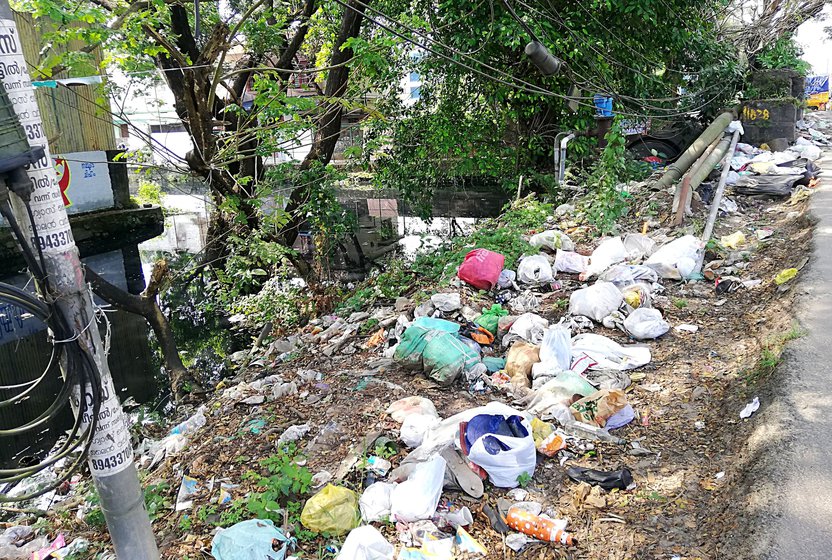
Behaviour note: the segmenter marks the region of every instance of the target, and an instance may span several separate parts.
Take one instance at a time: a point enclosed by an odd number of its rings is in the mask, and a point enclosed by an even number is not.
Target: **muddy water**
[[[181,213],[167,218],[163,235],[139,245],[126,246],[120,250],[84,258],[84,262],[113,284],[132,293],[139,293],[144,289],[155,256],[161,252],[196,252],[204,245],[207,223],[204,198],[175,194],[166,206],[181,209]],[[160,379],[160,365],[149,339],[152,333],[142,317],[113,309],[104,302],[95,299],[107,318],[98,325],[105,337],[109,327],[110,352],[108,359],[115,385],[123,402],[130,398],[137,403],[149,403],[161,409],[167,404],[167,391]],[[16,307],[0,303],[0,378],[4,385],[23,383],[40,375],[48,363],[51,350],[45,325]],[[53,422],[33,432],[0,439],[0,466],[15,467],[42,453],[71,425],[72,415],[67,407]],[[56,368],[42,382],[39,390],[23,401],[0,410],[0,429],[13,428],[33,419],[49,407],[63,382]],[[6,276],[0,280],[21,287],[30,286],[27,275]],[[12,391],[1,391],[3,400],[12,396]]]

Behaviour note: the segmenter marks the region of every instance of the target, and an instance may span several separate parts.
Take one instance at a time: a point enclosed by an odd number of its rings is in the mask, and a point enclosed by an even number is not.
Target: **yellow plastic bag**
[[[544,440],[554,432],[553,424],[542,421],[535,417],[536,418],[532,418],[531,425],[535,444],[539,447],[543,440]]]
[[[777,285],[781,285],[796,277],[798,273],[798,269],[794,268],[789,268],[783,270],[776,275],[774,280]]]
[[[724,236],[723,235],[720,241],[723,247],[731,249],[737,249],[738,246],[745,244],[746,240],[745,236],[740,230],[730,235]]]
[[[312,531],[319,533],[326,533],[334,535],[344,534],[358,526],[361,520],[358,505],[358,496],[349,489],[328,484],[305,503],[300,519],[303,526]]]

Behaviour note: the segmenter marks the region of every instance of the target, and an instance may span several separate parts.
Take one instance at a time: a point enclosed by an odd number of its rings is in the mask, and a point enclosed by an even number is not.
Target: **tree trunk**
[[[142,316],[150,325],[161,347],[166,369],[170,378],[172,392],[177,403],[190,394],[184,387],[189,383],[192,387],[191,392],[202,392],[203,390],[184,365],[180,357],[169,322],[157,303],[156,298],[162,274],[157,272],[159,267],[154,268],[152,280],[147,289],[139,295],[134,295],[124,291],[105,280],[85,265],[85,278],[92,286],[95,293],[100,297],[118,309]]]
[[[346,92],[350,70],[348,64],[354,55],[352,49],[342,47],[350,39],[359,35],[364,16],[365,2],[349,0],[344,10],[338,35],[332,49],[330,64],[333,68],[329,72],[323,96],[327,99],[324,111],[319,118],[312,147],[300,166],[300,170],[307,170],[318,164],[325,166],[330,162],[340,136],[343,111],[343,106],[339,100]],[[291,217],[289,222],[282,232],[285,246],[291,247],[297,237],[303,218],[297,210],[307,201],[309,194],[309,186],[293,190],[285,210]]]

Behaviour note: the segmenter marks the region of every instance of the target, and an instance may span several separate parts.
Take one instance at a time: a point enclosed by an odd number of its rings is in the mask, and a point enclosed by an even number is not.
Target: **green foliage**
[[[673,305],[678,309],[683,309],[687,307],[688,307],[688,302],[686,299],[678,298],[674,298],[673,301]]]
[[[524,472],[517,476],[517,482],[521,488],[526,488],[532,481],[532,477],[528,473]]]
[[[159,483],[147,486],[144,491],[144,498],[147,511],[151,521],[155,520],[161,515],[164,510],[171,508],[171,503],[167,496],[170,490],[170,485],[164,481]]]
[[[606,136],[607,143],[587,182],[590,190],[590,194],[584,203],[586,216],[590,223],[603,235],[614,231],[618,221],[628,210],[629,193],[620,185],[631,178],[632,165],[628,165],[624,138],[615,124]]]
[[[106,521],[103,512],[99,506],[95,506],[88,511],[84,517],[84,521],[91,527],[98,530],[103,530],[106,526]]]
[[[141,204],[148,204],[161,205],[161,187],[155,183],[143,180],[141,181],[137,191],[136,199]]]
[[[179,528],[182,532],[186,534],[190,534],[193,526],[193,520],[191,516],[186,513],[180,518],[179,524]]]
[[[106,526],[106,521],[102,510],[100,506],[100,498],[95,487],[90,483],[89,491],[86,496],[86,502],[91,506],[84,516],[84,522],[91,527],[98,530],[103,530]]]
[[[803,54],[803,50],[797,43],[794,35],[790,34],[782,37],[776,41],[765,46],[761,52],[756,55],[756,62],[762,69],[792,69],[803,75],[808,74],[811,69],[811,65],[801,58]]]
[[[283,523],[285,514],[289,523],[297,523],[300,512],[300,497],[307,493],[311,485],[312,473],[305,467],[298,465],[294,446],[290,445],[278,454],[260,460],[259,464],[269,475],[264,475],[258,472],[250,471],[244,474],[243,478],[253,482],[260,490],[252,493],[247,498],[234,500],[220,515],[220,526],[228,526],[246,518],[251,515],[260,519],[270,519],[278,523]]]
[[[365,160],[379,170],[379,184],[399,188],[407,198],[425,207],[437,190],[478,187],[514,190],[521,174],[536,192],[556,193],[552,152],[557,131],[584,130],[594,127],[591,95],[597,91],[616,94],[616,111],[630,115],[672,115],[696,111],[706,117],[732,99],[744,73],[733,48],[720,31],[718,13],[725,9],[721,1],[670,0],[659,2],[613,0],[602,2],[559,3],[530,1],[515,9],[553,54],[563,60],[572,71],[543,79],[522,52],[529,35],[503,4],[384,0],[376,8],[406,22],[443,45],[437,52],[403,53],[397,42],[386,46],[383,33],[361,49],[372,53],[372,67],[400,76],[416,71],[421,79],[419,99],[403,99],[395,86],[379,100],[380,111],[392,118],[371,122],[365,133]],[[572,113],[563,99],[574,80],[574,73],[591,82],[577,94],[578,111]],[[570,160],[580,165],[591,152],[593,141],[579,138],[570,144]],[[669,26],[664,23],[679,20],[684,13],[682,24]],[[454,48],[453,62],[445,57]],[[387,57],[378,53],[387,47]]]

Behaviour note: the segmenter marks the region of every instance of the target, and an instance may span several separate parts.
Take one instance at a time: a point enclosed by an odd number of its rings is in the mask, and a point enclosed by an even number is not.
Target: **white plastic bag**
[[[821,149],[810,141],[802,137],[798,137],[794,146],[790,147],[790,151],[797,152],[800,156],[808,159],[812,161],[819,159],[822,153]]]
[[[520,261],[517,270],[517,277],[519,282],[526,284],[537,285],[549,283],[554,281],[554,277],[551,265],[546,257],[538,254],[525,257]]]
[[[422,414],[438,416],[435,406],[430,400],[424,397],[416,396],[411,396],[400,399],[392,403],[385,412],[390,414],[393,420],[400,423],[404,421],[407,416],[411,414]]]
[[[588,264],[588,257],[575,252],[559,250],[556,253],[554,262],[555,268],[558,272],[564,272],[574,274],[579,274],[585,272]]]
[[[599,281],[588,287],[574,291],[570,296],[569,313],[573,315],[581,315],[589,317],[598,322],[602,321],[604,317],[617,310],[623,301],[623,296],[620,290],[612,283]]]
[[[540,359],[542,363],[555,364],[560,370],[568,370],[571,365],[571,333],[568,327],[561,325],[556,325],[547,329],[544,334],[540,349]]]
[[[662,317],[661,313],[657,309],[649,308],[637,308],[624,321],[624,327],[627,333],[638,340],[653,339],[660,337],[669,331],[670,325]]]
[[[442,491],[444,481],[446,462],[441,456],[437,455],[429,460],[416,466],[407,480],[399,485],[393,490],[391,500],[391,518],[408,522],[431,518],[435,513]]]
[[[343,544],[340,552],[337,557],[338,560],[393,560],[395,551],[394,546],[389,543],[375,527],[368,525],[353,529],[349,534]]]
[[[679,280],[687,277],[695,270],[699,252],[704,249],[704,243],[698,238],[692,235],[687,235],[664,245],[646,260],[644,264],[654,269],[662,278]]]
[[[648,266],[640,265],[631,265],[620,264],[611,267],[599,276],[599,281],[611,282],[620,289],[637,282],[645,282],[652,284],[658,280],[658,275],[656,271]]]
[[[518,336],[527,342],[537,345],[541,343],[543,339],[545,329],[549,326],[549,322],[545,319],[534,313],[524,313],[517,318],[509,329],[509,335],[513,334]]]
[[[459,293],[439,293],[431,295],[431,302],[435,308],[445,313],[452,312],[461,308],[461,299]]]
[[[405,417],[400,430],[400,438],[409,448],[415,448],[422,444],[425,433],[439,425],[440,421],[439,417],[434,414],[412,414]]]
[[[499,288],[505,289],[507,288],[511,288],[516,279],[516,272],[512,270],[508,269],[503,269],[499,275],[497,284]]]
[[[652,305],[652,296],[650,288],[645,284],[639,282],[623,287],[621,290],[624,300],[630,308],[651,307]]]
[[[590,369],[613,369],[624,371],[637,368],[647,364],[651,361],[651,354],[650,349],[646,347],[633,345],[623,346],[604,336],[592,333],[583,333],[572,338],[572,353],[573,361],[588,357],[594,363]]]
[[[575,247],[574,243],[569,236],[562,232],[557,230],[549,230],[531,236],[529,243],[535,247],[545,247],[551,250],[561,249],[567,251],[573,251]]]
[[[640,260],[651,255],[655,249],[655,241],[648,236],[638,233],[627,233],[622,241],[627,252],[627,259],[631,260]]]
[[[468,454],[468,458],[487,472],[490,480],[495,486],[503,488],[513,488],[519,485],[518,478],[523,474],[533,475],[536,464],[536,451],[531,426],[524,418],[520,420],[527,433],[526,437],[516,437],[497,434],[484,435],[472,443]],[[496,454],[492,454],[486,449],[485,442],[486,438],[493,438],[500,442],[502,449]]]
[[[581,275],[581,279],[585,280],[594,276],[598,275],[614,264],[623,261],[627,258],[627,251],[620,237],[606,238],[593,252],[589,259],[588,265],[585,272]]]
[[[359,500],[359,506],[361,513],[362,519],[367,523],[378,521],[390,515],[392,492],[396,488],[396,484],[381,482],[376,482],[365,489]]]

